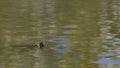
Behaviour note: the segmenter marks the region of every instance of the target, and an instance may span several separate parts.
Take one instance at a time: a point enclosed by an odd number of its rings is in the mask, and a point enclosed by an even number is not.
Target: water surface
[[[53,0],[22,0],[18,1],[12,0],[8,1],[2,0],[0,2],[0,68],[54,68],[115,68],[119,67],[120,62],[115,60],[119,60],[120,50],[120,46],[119,48],[120,41],[120,37],[119,32],[120,34],[119,26],[120,28],[119,21],[119,14],[120,16],[119,9],[120,4],[119,0],[99,0],[101,1],[95,0],[90,1],[88,0],[57,0],[59,1]],[[38,42],[42,41],[45,45],[44,49],[35,49],[31,47]],[[102,62],[105,61],[104,63]]]

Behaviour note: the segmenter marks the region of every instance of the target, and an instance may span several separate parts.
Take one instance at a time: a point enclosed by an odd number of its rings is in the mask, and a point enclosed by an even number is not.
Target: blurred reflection
[[[120,49],[119,45],[120,43],[120,37],[119,32],[120,34],[119,26],[120,28],[119,21],[119,0],[103,0],[97,1],[99,0],[88,1],[76,0],[66,1],[60,0],[54,1],[56,0],[34,0],[36,1],[29,0],[13,1],[9,1],[1,0],[0,3],[0,10],[1,8],[0,15],[0,68],[24,68],[28,67],[29,68],[103,68],[107,67],[109,68],[113,66],[114,67],[119,67]],[[43,42],[46,46],[42,49],[37,48],[33,48],[34,46],[37,42]]]
[[[93,63],[95,63],[99,65],[100,67],[101,68],[101,67],[104,68],[108,68],[119,67],[120,61],[118,57],[119,57],[120,48],[119,47],[119,32],[118,28],[120,27],[117,26],[119,22],[118,18],[120,18],[116,15],[119,15],[118,4],[119,1],[118,0],[114,1],[114,0],[112,2],[108,1],[101,2],[102,6],[101,7],[100,18],[100,22],[98,24],[100,25],[101,37],[103,37],[101,48],[105,49],[103,50],[105,51],[100,51],[103,53],[97,54],[97,56],[102,58],[98,59],[99,60]],[[107,7],[104,7],[105,6]]]

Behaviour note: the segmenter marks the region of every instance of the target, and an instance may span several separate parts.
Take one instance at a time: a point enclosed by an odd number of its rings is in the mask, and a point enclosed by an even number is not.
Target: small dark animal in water
[[[38,42],[35,46],[34,44],[34,48],[39,48],[40,49],[44,48],[44,45],[41,41],[39,44]]]

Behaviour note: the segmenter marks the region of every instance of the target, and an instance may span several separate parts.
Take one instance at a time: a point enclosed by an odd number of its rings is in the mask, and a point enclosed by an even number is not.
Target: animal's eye
[[[44,45],[41,41],[40,46],[41,49],[42,47],[43,49]]]

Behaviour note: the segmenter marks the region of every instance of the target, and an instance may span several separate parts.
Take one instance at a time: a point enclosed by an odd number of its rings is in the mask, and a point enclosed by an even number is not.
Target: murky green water
[[[120,61],[115,61],[115,60],[119,60],[120,50],[120,21],[119,17],[120,13],[119,7],[120,5],[120,1],[118,0],[64,0],[19,0],[21,1],[13,0],[8,1],[4,0],[1,0],[0,3],[0,68],[118,68],[120,67],[119,63]],[[46,46],[42,49],[36,49],[32,48],[34,44],[35,44],[42,41],[45,45]],[[110,59],[112,61],[107,61]],[[115,62],[111,62],[114,60]]]

